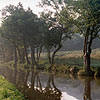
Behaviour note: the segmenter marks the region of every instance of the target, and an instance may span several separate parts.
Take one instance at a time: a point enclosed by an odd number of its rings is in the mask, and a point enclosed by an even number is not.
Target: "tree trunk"
[[[23,52],[21,52],[22,60],[23,65],[25,62],[25,52],[23,47],[21,51]]]
[[[36,50],[37,56],[37,64],[39,61],[39,51],[37,46]]]
[[[37,75],[37,72],[34,72],[34,70],[32,70],[32,74],[31,81],[31,87],[34,91],[35,83],[35,79]]]
[[[16,69],[17,65],[17,60],[18,62],[17,54],[17,50],[15,45],[14,50],[14,66]]]
[[[38,48],[37,46],[37,63],[39,63],[41,51],[42,51],[42,47]]]
[[[32,66],[36,65],[37,66],[38,65],[35,58],[35,51],[34,46],[31,46],[31,54]]]
[[[84,60],[85,72],[89,73],[90,71],[91,73],[90,63],[91,65],[91,56],[90,58],[91,54],[91,48],[92,42],[93,40],[91,35],[89,39],[88,36],[85,36],[84,47]]]
[[[30,62],[28,58],[28,56],[26,44],[25,39],[23,39],[24,45],[25,54],[27,63],[28,66],[30,63]]]
[[[54,82],[54,77],[52,73],[51,78],[51,80],[53,88],[59,93],[59,95],[63,94],[61,92],[56,86]]]
[[[1,46],[2,52],[2,59],[5,63],[5,55],[6,53],[3,45]]]
[[[39,58],[38,57],[38,62],[39,64],[40,57],[42,50],[43,45],[42,47],[41,45],[38,56]]]
[[[41,90],[42,90],[42,86],[39,75],[37,73],[37,87]]]
[[[50,66],[50,70],[54,69],[53,68],[55,55],[61,48],[63,46],[60,44],[59,44],[57,49],[56,47],[56,49],[53,53],[51,57],[50,50],[48,48],[48,57]]]
[[[91,61],[91,56],[90,58],[91,54],[91,50],[92,52],[91,48],[94,37],[94,34],[93,33],[95,29],[94,30],[95,26],[94,24],[92,27],[88,27],[87,30],[85,37],[84,46],[84,52],[83,50],[84,54],[84,60],[85,70],[87,73],[92,72],[90,67]]]
[[[84,96],[84,100],[92,100],[91,97],[91,83],[90,85],[91,80],[89,79],[85,79],[85,89]]]
[[[34,67],[34,61],[33,54],[33,50],[31,46],[31,55],[32,67]]]
[[[51,56],[49,48],[47,51],[48,53],[48,57],[49,63],[51,66]]]
[[[53,67],[55,55],[61,48],[63,46],[60,44],[59,44],[57,49],[53,52],[51,60],[51,64]]]
[[[18,58],[20,64],[22,64],[23,63],[22,58],[21,52],[18,46],[17,48],[18,52],[18,56],[19,60]]]
[[[89,73],[91,71],[90,64],[90,53],[86,53],[85,58],[85,72]]]

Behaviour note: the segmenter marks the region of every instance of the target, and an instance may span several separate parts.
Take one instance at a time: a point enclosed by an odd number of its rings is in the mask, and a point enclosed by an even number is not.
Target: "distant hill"
[[[66,40],[64,43],[62,49],[61,47],[61,51],[65,51],[76,50],[82,50],[83,48],[84,40],[82,36],[81,38],[81,36],[77,34],[76,36],[75,34],[71,40]],[[100,39],[95,39],[93,42],[92,49],[100,48]]]

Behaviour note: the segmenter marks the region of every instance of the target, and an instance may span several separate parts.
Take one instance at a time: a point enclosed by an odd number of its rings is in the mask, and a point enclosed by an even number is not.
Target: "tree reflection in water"
[[[53,74],[50,74],[48,78],[47,83],[45,87],[42,86],[40,77],[38,72],[34,72],[32,69],[31,73],[29,70],[25,71],[21,70],[22,69],[18,70],[16,69],[18,68],[12,69],[8,68],[4,67],[6,68],[2,68],[0,72],[1,76],[2,75],[17,87],[17,89],[21,91],[25,96],[27,98],[30,100],[61,100],[61,96],[62,94],[59,89],[58,90],[55,84],[54,79],[54,78]],[[29,79],[30,78],[31,82],[30,80],[30,85],[28,85]]]
[[[25,95],[25,97],[29,99],[30,100],[61,100],[62,96],[62,95],[61,91],[57,88],[54,81],[54,77],[53,74],[48,74],[50,75],[44,74],[40,74],[43,75],[48,75],[44,77],[45,76],[41,76],[41,78],[39,72],[34,72],[34,70],[29,71],[29,70],[24,71],[20,69],[21,70],[6,68],[8,67],[2,67],[4,68],[0,68],[0,75],[4,76],[4,77],[12,83],[15,84],[15,85],[18,89],[19,90]],[[84,92],[83,99],[86,100],[92,100],[91,97],[91,83],[90,85],[92,78],[87,78],[89,77],[81,78],[81,77],[79,78],[83,80],[84,78],[84,83],[85,87],[84,88]],[[77,77],[71,76],[69,76],[73,79],[71,80],[77,79]],[[65,98],[67,99],[67,94]],[[47,80],[44,79],[47,78]],[[45,81],[45,82],[42,81],[46,80]],[[44,85],[45,83],[45,87]],[[75,86],[75,83],[74,84]]]
[[[46,87],[42,87],[41,81],[40,80],[39,73],[37,72],[35,72],[33,76],[32,74],[32,81],[31,88],[29,88],[29,90],[27,92],[27,96],[28,96],[30,100],[61,100],[61,94],[60,90],[58,90],[56,86],[55,86],[53,74],[52,75],[50,74],[48,79]],[[36,82],[36,86],[35,84]]]
[[[84,95],[83,96],[84,100],[92,100],[91,97],[91,80],[93,80],[89,77],[87,78],[85,78],[85,82]]]

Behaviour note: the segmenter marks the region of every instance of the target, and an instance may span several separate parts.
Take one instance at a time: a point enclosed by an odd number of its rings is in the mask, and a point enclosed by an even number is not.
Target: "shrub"
[[[80,70],[78,73],[79,76],[94,76],[94,72],[93,71],[87,72],[83,69],[84,70]]]

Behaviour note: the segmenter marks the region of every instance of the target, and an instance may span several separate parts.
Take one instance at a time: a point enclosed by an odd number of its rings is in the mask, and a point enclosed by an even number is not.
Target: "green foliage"
[[[23,50],[26,48],[26,49],[30,47],[31,49],[31,58],[32,62],[30,64],[36,63],[35,62],[36,58],[35,57],[35,50],[39,49],[39,50],[44,47],[47,49],[48,54],[51,58],[52,59],[51,61],[53,64],[54,57],[57,51],[62,47],[63,43],[66,39],[70,39],[74,33],[78,32],[84,36],[87,36],[86,46],[89,44],[90,49],[85,51],[87,52],[87,51],[91,52],[91,50],[92,40],[98,37],[99,37],[100,27],[100,1],[98,0],[63,0],[65,1],[60,0],[54,1],[56,0],[42,0],[42,7],[45,6],[45,5],[53,8],[53,11],[47,11],[47,13],[42,12],[40,18],[32,12],[32,11],[29,7],[26,11],[23,7],[21,3],[20,2],[17,6],[11,5],[7,6],[2,10],[3,20],[2,24],[0,28],[0,34],[2,38],[3,38],[10,43],[11,47],[15,47],[15,52],[17,47],[17,51],[22,51],[22,54],[19,54],[21,59],[25,58],[26,55],[26,60],[28,57],[27,50]],[[62,60],[65,64],[67,63],[68,65],[83,66],[82,60],[84,59],[80,58],[76,58],[78,59],[70,58],[70,61],[68,58],[67,61],[64,59],[56,59],[57,64],[63,63],[62,62]],[[50,51],[54,51],[53,52],[51,57]],[[92,66],[98,66],[98,64],[96,64]],[[80,64],[79,65],[77,64],[76,63],[76,62]],[[21,66],[23,67],[23,63]],[[25,64],[24,60],[23,61]]]
[[[0,76],[0,100],[25,100],[24,97],[24,95],[19,92],[13,85],[4,79],[4,77]]]
[[[59,3],[62,3],[61,2],[60,0],[58,4],[58,2],[57,2],[53,0],[49,1],[50,0],[42,0],[42,4],[40,5],[46,5],[51,7],[51,9],[52,7],[54,11],[48,10],[47,13],[42,12],[41,14],[41,18],[44,20],[47,25],[46,29],[48,30],[45,32],[44,31],[44,35],[43,42],[44,40],[43,44],[44,42],[44,47],[47,49],[49,62],[52,66],[54,62],[54,60],[55,54],[60,50],[62,46],[64,41],[72,37],[72,35],[71,28],[68,27],[71,27],[71,24],[69,24],[71,21],[71,19],[69,15],[67,17],[68,20],[66,21],[62,21],[63,19],[63,17],[61,17],[61,13],[64,13],[62,12],[61,12],[60,8],[62,9],[60,6],[59,8]],[[51,55],[50,51],[52,50],[53,54]],[[65,26],[63,22],[66,22],[66,26]]]
[[[88,72],[88,73],[84,70],[80,70],[78,73],[79,76],[94,76],[94,72],[92,71]]]
[[[2,37],[6,38],[7,39],[12,43],[17,44],[21,44],[24,37],[27,40],[31,40],[32,43],[34,39],[34,43],[36,39],[35,36],[36,38],[36,33],[38,33],[38,29],[37,27],[36,29],[37,25],[35,21],[37,21],[37,16],[34,14],[33,13],[31,9],[25,10],[21,4],[20,3],[16,6],[11,5],[6,7],[3,11],[4,12],[8,13],[4,16],[4,18],[1,29],[2,30],[1,34],[2,32]],[[6,15],[8,14],[9,12],[9,15]]]
[[[100,68],[97,68],[97,70],[94,75],[94,77],[100,78]]]
[[[98,37],[99,33],[100,29],[99,31],[100,23],[100,1],[98,0],[80,0],[82,1],[79,0],[78,1],[74,1],[73,3],[73,7],[75,8],[73,8],[75,13],[77,13],[79,17],[75,20],[79,23],[75,23],[78,27],[81,34],[86,35],[86,33],[88,35],[92,35],[92,38],[94,38]],[[88,27],[89,29],[88,33],[87,33]]]
[[[30,8],[27,9],[27,10],[23,8],[22,4],[20,2],[17,6],[11,5],[7,6],[2,10],[3,16],[3,20],[2,24],[0,28],[0,31],[1,37],[8,41],[9,41],[10,45],[11,43],[13,47],[16,48],[19,54],[20,61],[26,62],[23,60],[25,60],[24,57],[25,59],[24,52],[27,56],[27,51],[26,49],[30,47],[35,48],[41,49],[43,46],[43,40],[42,36],[44,31],[42,31],[44,27],[42,26],[44,26],[44,22],[34,14]]]

